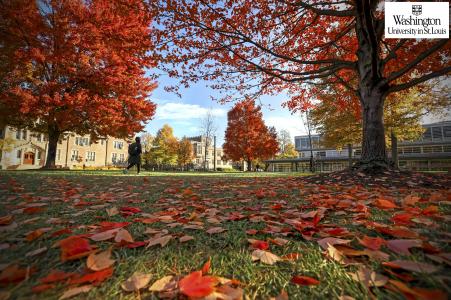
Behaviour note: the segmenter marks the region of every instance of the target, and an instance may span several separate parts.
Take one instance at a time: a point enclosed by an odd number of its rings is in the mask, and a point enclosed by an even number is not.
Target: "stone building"
[[[193,146],[194,159],[193,160],[194,169],[204,169],[204,160],[205,165],[208,170],[213,170],[215,166],[214,160],[216,160],[216,169],[225,169],[232,168],[232,162],[224,159],[224,153],[222,148],[216,147],[216,154],[214,149],[214,144],[212,140],[208,141],[208,145],[206,161],[205,160],[206,142],[206,136],[197,136],[188,138]]]
[[[61,137],[58,143],[55,163],[57,168],[67,168],[71,169],[84,168],[91,168],[120,167],[126,164],[128,153],[128,141],[123,139],[111,137],[100,139],[96,141],[92,141],[89,135],[82,136],[72,133],[68,133]],[[45,165],[48,148],[48,140],[45,134],[32,132],[26,129],[17,129],[10,126],[6,126],[0,129],[0,139],[3,140],[3,146],[0,150],[0,169],[35,169],[40,168]]]

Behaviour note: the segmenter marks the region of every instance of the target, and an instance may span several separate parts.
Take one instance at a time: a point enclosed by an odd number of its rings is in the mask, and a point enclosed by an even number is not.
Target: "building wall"
[[[75,168],[91,167],[122,166],[126,164],[128,153],[128,144],[127,140],[110,137],[96,141],[91,141],[89,135],[82,136],[70,133],[61,137],[57,145],[57,150],[55,163],[57,167],[74,169]],[[47,137],[43,134],[34,133],[28,130],[16,129],[8,126],[2,129],[2,133],[5,141],[8,140],[12,142],[1,151],[0,160],[0,165],[2,169],[35,169],[44,166],[47,154],[48,144]]]
[[[206,161],[206,168],[212,170],[214,167],[214,160],[216,160],[216,168],[232,168],[232,161],[226,161],[222,160],[224,153],[222,148],[216,148],[216,156],[214,159],[214,148],[213,141],[209,141],[208,145]],[[206,138],[203,136],[194,137],[188,138],[191,142],[193,149],[194,156],[193,163],[195,169],[200,169],[204,168]]]

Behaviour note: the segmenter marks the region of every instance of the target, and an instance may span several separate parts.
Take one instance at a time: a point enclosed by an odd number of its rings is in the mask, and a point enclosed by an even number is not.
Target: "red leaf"
[[[89,255],[93,250],[87,239],[81,238],[76,236],[72,236],[67,238],[60,241],[59,245],[61,248],[61,261],[73,260]]]
[[[299,285],[306,286],[313,285],[317,285],[321,282],[316,279],[307,276],[303,276],[295,275],[291,280],[292,283]]]
[[[179,281],[180,292],[189,297],[204,297],[210,295],[214,291],[214,287],[218,281],[214,277],[206,276],[202,276],[202,271],[196,271],[186,276]]]
[[[33,293],[40,293],[49,289],[52,289],[56,287],[56,285],[52,284],[42,284],[33,287],[32,290]]]
[[[34,267],[30,268],[21,268],[16,264],[6,267],[0,274],[0,284],[3,285],[20,282],[36,271]]]
[[[71,234],[72,232],[72,230],[68,228],[63,228],[65,229],[58,230],[52,233],[51,236],[51,237],[55,237],[65,234]]]
[[[45,284],[57,282],[65,280],[72,277],[76,275],[75,273],[68,273],[58,270],[52,270],[47,276],[40,279],[38,280],[42,283]]]
[[[265,250],[269,249],[269,243],[265,241],[258,240],[256,241],[251,244],[252,248],[256,249]]]
[[[373,206],[375,206],[381,209],[388,209],[397,208],[398,206],[393,202],[389,200],[385,199],[377,199]]]
[[[113,222],[103,221],[105,222],[100,222],[99,226],[100,225],[102,227],[102,231],[109,230],[109,229],[122,228],[127,226],[131,223],[129,222]]]
[[[113,275],[113,267],[109,267],[109,268],[99,271],[93,273],[89,273],[77,278],[74,278],[69,280],[69,284],[80,284],[88,282],[95,284],[97,284],[104,281]]]

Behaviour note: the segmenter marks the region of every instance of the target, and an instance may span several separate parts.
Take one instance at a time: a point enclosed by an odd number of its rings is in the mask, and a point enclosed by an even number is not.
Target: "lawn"
[[[416,185],[408,181],[404,187],[393,187],[376,183],[366,186],[358,183],[328,184],[313,183],[301,174],[255,173],[150,173],[122,175],[119,171],[99,171],[15,172],[0,171],[0,299],[59,299],[69,291],[80,292],[74,299],[152,299],[210,295],[206,299],[260,299],[360,299],[446,299],[450,294],[450,214],[451,194],[449,189]],[[168,284],[153,284],[164,277]],[[143,274],[127,281],[136,272]]]

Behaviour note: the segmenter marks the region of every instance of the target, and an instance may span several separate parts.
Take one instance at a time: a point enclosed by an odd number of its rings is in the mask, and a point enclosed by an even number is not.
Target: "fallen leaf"
[[[8,216],[4,216],[0,217],[0,225],[2,226],[11,224],[13,220],[13,216],[11,215],[6,215]]]
[[[172,235],[167,235],[165,236],[157,237],[149,240],[148,239],[146,248],[156,245],[158,245],[158,244],[162,247],[163,247],[172,239]]]
[[[318,285],[321,283],[318,280],[308,276],[306,276],[296,275],[292,277],[291,282],[295,284],[305,286],[314,285]]]
[[[44,284],[53,283],[65,280],[75,276],[77,274],[73,273],[68,273],[58,270],[52,270],[47,276],[39,279],[40,282]]]
[[[387,243],[387,247],[392,251],[398,254],[405,255],[411,255],[409,249],[413,247],[422,247],[423,242],[420,240],[399,239],[398,239],[396,240],[388,240]]]
[[[134,240],[130,233],[125,229],[121,228],[117,233],[114,239],[115,242],[118,243],[133,243],[134,241]]]
[[[73,278],[69,280],[69,284],[80,284],[88,282],[95,284],[97,284],[104,281],[113,275],[113,269],[114,268],[110,267],[109,268],[99,271],[91,273],[88,273],[84,275],[80,276],[76,278]]]
[[[227,230],[221,227],[213,227],[205,231],[208,233],[211,234],[221,233]]]
[[[350,273],[351,277],[356,281],[358,281],[365,285],[367,287],[374,287],[372,286],[379,287],[384,286],[388,281],[388,277],[378,274],[372,270],[366,267],[360,267],[358,271],[354,273]]]
[[[327,237],[317,241],[318,244],[325,250],[329,249],[328,248],[328,245],[334,246],[335,245],[342,245],[349,244],[351,241],[352,240],[348,240],[331,237]]]
[[[412,261],[400,260],[394,260],[396,261],[385,262],[381,263],[385,266],[386,266],[397,269],[401,269],[409,271],[423,273],[427,273],[427,274],[436,272],[439,268],[433,265],[426,263]]]
[[[412,195],[407,195],[402,201],[403,206],[412,206],[416,204],[422,198]]]
[[[265,250],[269,249],[269,243],[265,241],[252,239],[248,239],[248,241],[251,245],[252,248],[256,249]]]
[[[93,287],[93,286],[89,284],[90,285],[86,285],[74,288],[71,288],[65,291],[61,297],[58,299],[61,300],[67,299],[73,297],[82,293],[86,293],[90,291]]]
[[[38,229],[36,230],[31,232],[26,235],[26,240],[28,241],[32,241],[38,238],[45,233],[44,232],[42,229]]]
[[[181,237],[180,236],[179,241],[183,243],[191,240],[194,240],[194,237],[193,236],[185,235]]]
[[[111,259],[111,247],[109,250],[103,251],[97,254],[93,253],[92,253],[88,256],[86,264],[89,269],[93,271],[99,271],[107,268],[111,266],[115,263],[115,260]]]
[[[152,275],[150,274],[134,273],[134,274],[121,284],[122,289],[128,292],[137,291],[147,286],[149,283]]]
[[[117,207],[112,207],[110,208],[106,208],[106,211],[108,215],[108,216],[112,217],[110,216],[114,216],[120,213],[119,212],[119,211]]]
[[[55,288],[57,286],[54,284],[40,284],[35,286],[31,289],[33,293],[40,293],[45,291],[51,289]]]
[[[59,245],[61,249],[61,261],[64,262],[70,260],[74,260],[83,257],[87,256],[96,250],[94,250],[86,239],[74,236],[72,236],[67,238],[60,241]]]
[[[47,247],[43,247],[32,251],[27,252],[25,255],[25,257],[29,257],[44,253],[45,252],[47,251]]]
[[[263,263],[267,264],[272,265],[277,262],[282,260],[281,258],[274,254],[270,252],[262,250],[257,249],[252,252],[252,260],[255,261],[259,260]]]
[[[16,264],[12,264],[14,265],[10,265],[4,269],[3,270],[0,274],[0,283],[1,285],[5,285],[13,283],[17,283],[22,281],[29,277],[31,274],[35,272],[35,269],[30,267],[26,268],[21,268]]]
[[[372,204],[377,207],[381,209],[388,209],[397,208],[398,206],[393,202],[389,200],[385,199],[378,199]]]
[[[217,281],[214,277],[208,276],[202,276],[202,271],[196,271],[186,276],[180,280],[179,285],[181,293],[189,297],[195,298],[196,297],[204,297],[210,295],[214,291],[214,287],[217,283]]]
[[[176,286],[176,282],[174,280],[175,277],[173,276],[165,276],[156,281],[150,286],[149,291],[158,292],[160,292],[172,289]]]
[[[359,243],[371,250],[379,250],[381,246],[386,244],[386,242],[383,238],[377,237],[370,237],[366,235],[361,239],[358,239]]]

